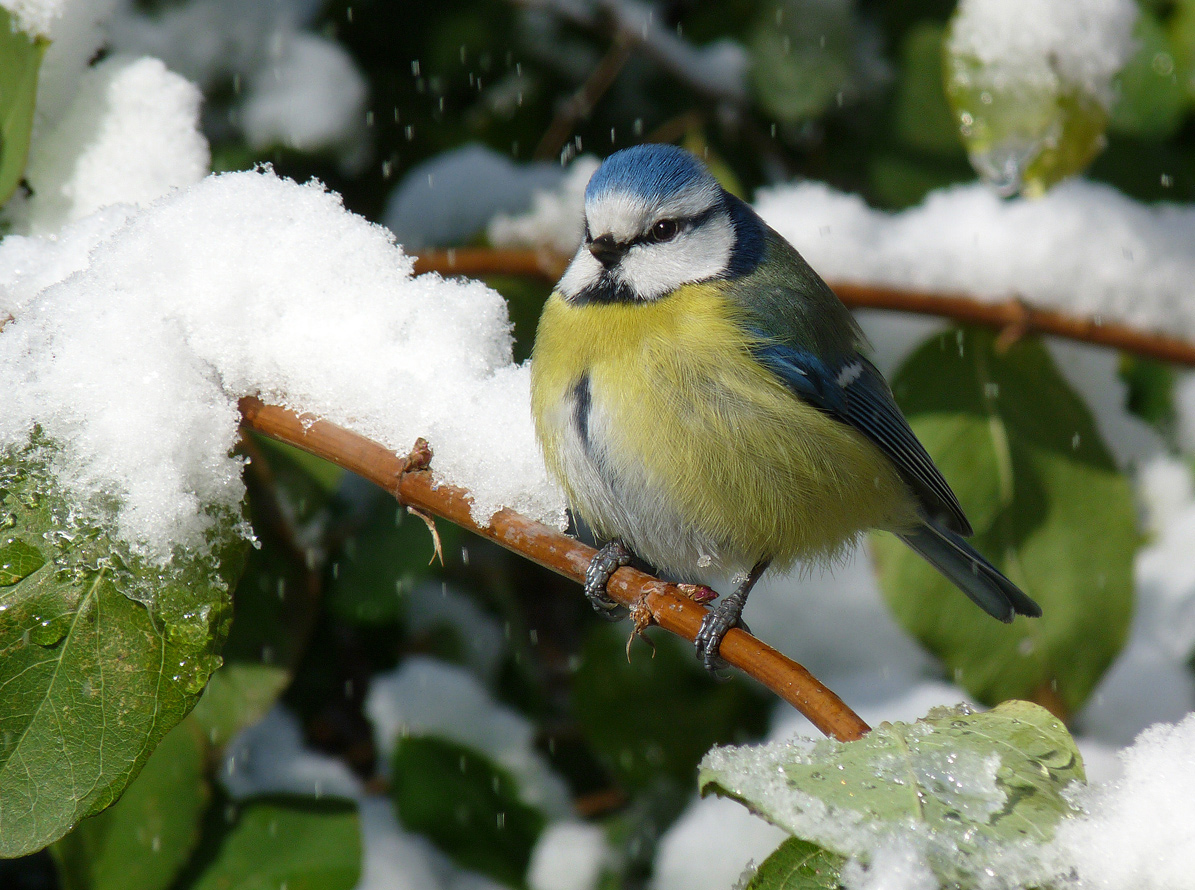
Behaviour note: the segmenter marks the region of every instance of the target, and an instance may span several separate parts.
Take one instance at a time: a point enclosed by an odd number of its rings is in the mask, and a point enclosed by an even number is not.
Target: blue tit
[[[548,301],[540,320],[531,365],[532,407],[536,431],[549,470],[562,485],[572,510],[605,542],[587,573],[586,594],[599,610],[614,610],[605,588],[612,572],[635,556],[678,581],[733,576],[738,586],[705,616],[697,642],[698,655],[712,671],[723,636],[738,623],[750,589],[768,567],[830,558],[867,528],[893,531],[990,615],[1009,623],[1015,613],[1039,617],[1040,607],[962,539],[973,532],[954,494],[906,422],[881,374],[861,352],[866,341],[852,315],[794,248],[743,202],[726,192],[694,156],[674,146],[644,145],[616,152],[594,173],[585,192],[583,241]]]

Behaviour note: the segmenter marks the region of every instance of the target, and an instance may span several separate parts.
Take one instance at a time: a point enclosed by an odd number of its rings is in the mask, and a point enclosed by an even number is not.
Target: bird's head
[[[607,158],[592,177],[585,192],[585,238],[558,285],[562,295],[571,302],[650,302],[666,296],[682,285],[749,272],[758,263],[763,248],[763,224],[748,207],[723,189],[700,161],[686,151],[670,145],[648,144],[621,150]]]

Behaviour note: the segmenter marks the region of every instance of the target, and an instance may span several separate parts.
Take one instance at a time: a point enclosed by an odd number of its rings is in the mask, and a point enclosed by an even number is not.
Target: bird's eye
[[[649,235],[651,241],[658,242],[664,242],[672,240],[678,233],[680,228],[679,223],[674,219],[662,219],[654,224],[651,229]]]

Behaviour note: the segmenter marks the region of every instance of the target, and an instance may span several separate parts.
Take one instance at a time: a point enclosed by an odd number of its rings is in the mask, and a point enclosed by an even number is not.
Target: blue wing
[[[881,374],[868,360],[857,354],[836,362],[828,362],[811,353],[766,340],[753,350],[759,361],[774,373],[800,398],[864,434],[884,452],[919,499],[928,517],[964,537],[974,533],[954,494],[896,405],[890,389]]]

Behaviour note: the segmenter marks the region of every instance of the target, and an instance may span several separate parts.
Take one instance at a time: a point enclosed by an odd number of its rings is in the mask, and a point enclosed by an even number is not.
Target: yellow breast
[[[784,565],[795,558],[824,556],[867,527],[902,528],[916,522],[910,495],[890,463],[866,437],[796,398],[773,374],[753,360],[743,328],[735,323],[733,304],[722,296],[719,284],[689,285],[654,303],[572,305],[554,293],[541,318],[532,360],[532,408],[547,464],[565,488],[573,508],[603,536],[619,536],[649,562],[674,572],[692,571],[692,561],[707,559],[727,569],[741,568],[766,557]],[[584,382],[587,386],[586,465],[579,453],[577,397]]]

